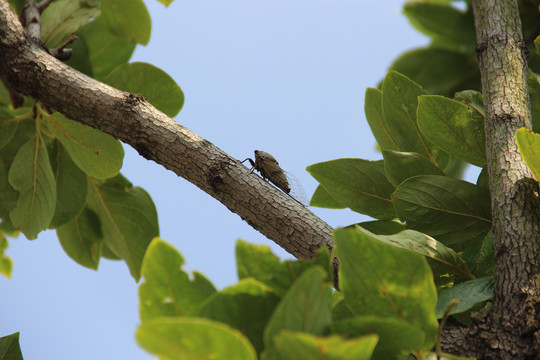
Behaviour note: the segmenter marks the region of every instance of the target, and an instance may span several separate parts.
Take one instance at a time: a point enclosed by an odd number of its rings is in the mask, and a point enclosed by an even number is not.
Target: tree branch
[[[209,142],[185,128],[156,109],[141,96],[120,91],[97,81],[71,68],[49,55],[46,51],[27,39],[21,25],[6,0],[0,0],[0,76],[14,89],[25,95],[41,101],[69,118],[101,130],[132,146],[145,158],[156,162],[194,184],[218,200],[260,232],[295,256],[301,258],[311,258],[321,246],[333,247],[332,228],[306,208],[299,204],[255,174],[251,174],[248,168]]]
[[[527,79],[527,61],[526,46],[523,41],[518,7],[515,0],[496,1],[492,0],[478,0],[472,2],[473,6],[484,101],[487,166],[490,182],[495,262],[495,282],[493,306],[487,318],[477,319],[471,331],[479,333],[476,342],[480,343],[478,356],[482,358],[533,358],[540,353],[540,205],[538,194],[538,185],[519,154],[515,138],[516,131],[522,127],[532,128]]]

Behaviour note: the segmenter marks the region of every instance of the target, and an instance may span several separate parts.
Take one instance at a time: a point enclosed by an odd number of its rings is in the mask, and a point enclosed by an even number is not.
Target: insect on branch
[[[306,207],[307,201],[303,190],[301,186],[293,176],[282,169],[277,161],[273,156],[266,152],[258,150],[254,150],[255,160],[247,158],[241,162],[243,163],[248,160],[252,167],[251,172],[257,170],[263,179],[270,182],[294,200]],[[291,194],[291,183],[297,190]]]

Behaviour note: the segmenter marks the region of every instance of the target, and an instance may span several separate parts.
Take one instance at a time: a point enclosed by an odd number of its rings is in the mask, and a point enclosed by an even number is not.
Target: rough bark
[[[469,329],[463,326],[457,325],[447,325],[442,329],[441,340],[441,348],[444,353],[453,354],[458,355],[464,357],[476,357],[476,346],[471,343],[466,341],[468,334]]]
[[[231,157],[209,142],[185,128],[156,109],[141,96],[120,91],[86,76],[57,60],[27,37],[17,17],[6,0],[0,0],[0,77],[10,88],[44,103],[67,117],[105,132],[133,147],[144,157],[158,163],[194,184],[215,198],[263,234],[297,257],[312,258],[317,249],[323,246],[333,247],[332,228],[307,209],[250,171],[236,159]]]
[[[473,2],[478,49],[478,58],[481,72],[484,101],[487,166],[490,182],[495,258],[495,285],[492,309],[485,318],[478,316],[469,333],[469,339],[476,347],[477,357],[485,359],[536,359],[540,357],[540,298],[540,202],[538,198],[538,185],[519,154],[515,138],[516,131],[523,126],[531,129],[531,119],[527,80],[527,50],[522,38],[520,19],[516,0],[479,0]]]

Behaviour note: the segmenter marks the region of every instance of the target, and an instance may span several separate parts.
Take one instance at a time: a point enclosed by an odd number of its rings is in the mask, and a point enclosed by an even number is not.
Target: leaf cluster
[[[374,241],[387,244],[424,257],[429,265],[438,291],[437,316],[441,318],[453,299],[461,299],[460,305],[453,308],[452,314],[460,314],[459,321],[467,324],[471,312],[484,305],[492,296],[493,260],[489,188],[481,174],[476,185],[458,178],[465,163],[485,168],[486,163],[483,126],[484,115],[482,94],[472,90],[457,92],[452,99],[438,95],[429,95],[425,89],[407,77],[391,70],[384,79],[380,89],[370,88],[366,90],[365,105],[366,117],[382,152],[383,160],[373,161],[352,158],[334,160],[309,166],[307,170],[320,183],[311,201],[311,205],[332,208],[346,208],[378,219],[350,226]],[[357,273],[361,272],[364,262],[358,261]],[[415,266],[401,271],[414,271]]]
[[[417,30],[430,38],[429,45],[408,51],[399,56],[393,63],[390,68],[403,74],[423,86],[429,93],[452,97],[457,92],[467,89],[481,91],[480,75],[476,52],[477,48],[473,12],[470,0],[455,1],[445,0],[408,0],[403,7],[403,13]],[[529,53],[528,66],[536,73],[540,72],[540,57],[535,50],[536,45],[534,41],[540,33],[538,26],[538,0],[518,0],[523,37]]]
[[[152,199],[142,188],[135,187],[119,173],[122,166],[124,151],[121,143],[109,135],[69,119],[42,104],[26,97],[22,107],[14,109],[7,89],[0,83],[0,273],[10,276],[12,264],[4,252],[8,245],[6,235],[15,236],[21,231],[28,239],[36,239],[42,230],[56,229],[59,240],[66,253],[78,263],[89,268],[97,269],[101,257],[125,260],[135,281],[139,279],[143,256],[151,239],[159,234],[157,215]],[[41,13],[42,39],[48,48],[58,47],[75,33],[79,38],[73,45],[73,56],[67,63],[85,74],[125,91],[141,94],[156,107],[171,117],[179,112],[185,100],[182,91],[170,76],[154,66],[144,63],[127,63],[137,43],[145,44],[149,41],[151,25],[149,15],[142,0],[56,0]],[[11,5],[20,12],[24,2],[12,0]]]
[[[438,324],[435,311],[436,289],[428,263],[423,256],[378,241],[371,233],[358,229],[342,229],[335,232],[336,255],[340,264],[339,277],[341,292],[332,290],[332,258],[327,249],[322,249],[316,258],[310,261],[281,261],[266,247],[238,241],[236,251],[239,282],[218,292],[202,274],[194,273],[191,279],[182,269],[183,259],[176,250],[159,238],[153,240],[144,258],[142,273],[145,279],[139,288],[141,324],[137,331],[137,339],[140,345],[160,358],[173,359],[365,359],[388,359],[412,353],[422,354],[433,347]]]

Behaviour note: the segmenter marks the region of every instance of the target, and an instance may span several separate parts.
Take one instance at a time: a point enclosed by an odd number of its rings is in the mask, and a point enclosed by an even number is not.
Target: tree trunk
[[[301,258],[312,258],[321,246],[333,247],[332,228],[310,211],[250,171],[236,159],[231,157],[208,141],[195,134],[157,110],[141,96],[120,91],[86,76],[64,64],[48,54],[44,49],[28,39],[17,17],[6,0],[0,0],[0,78],[13,90],[42,102],[69,118],[98,129],[130,145],[144,157],[158,163],[194,184],[215,198],[257,230],[295,256]]]
[[[485,359],[537,359],[540,355],[540,274],[540,202],[538,198],[538,185],[519,154],[515,138],[516,131],[523,126],[531,129],[531,118],[527,79],[527,49],[523,41],[517,2],[513,0],[498,1],[492,0],[473,1],[477,42],[477,51],[482,80],[482,87],[484,99],[487,166],[490,182],[495,262],[495,288],[492,308],[486,317],[478,316],[472,326],[469,339],[477,348],[477,357]]]

